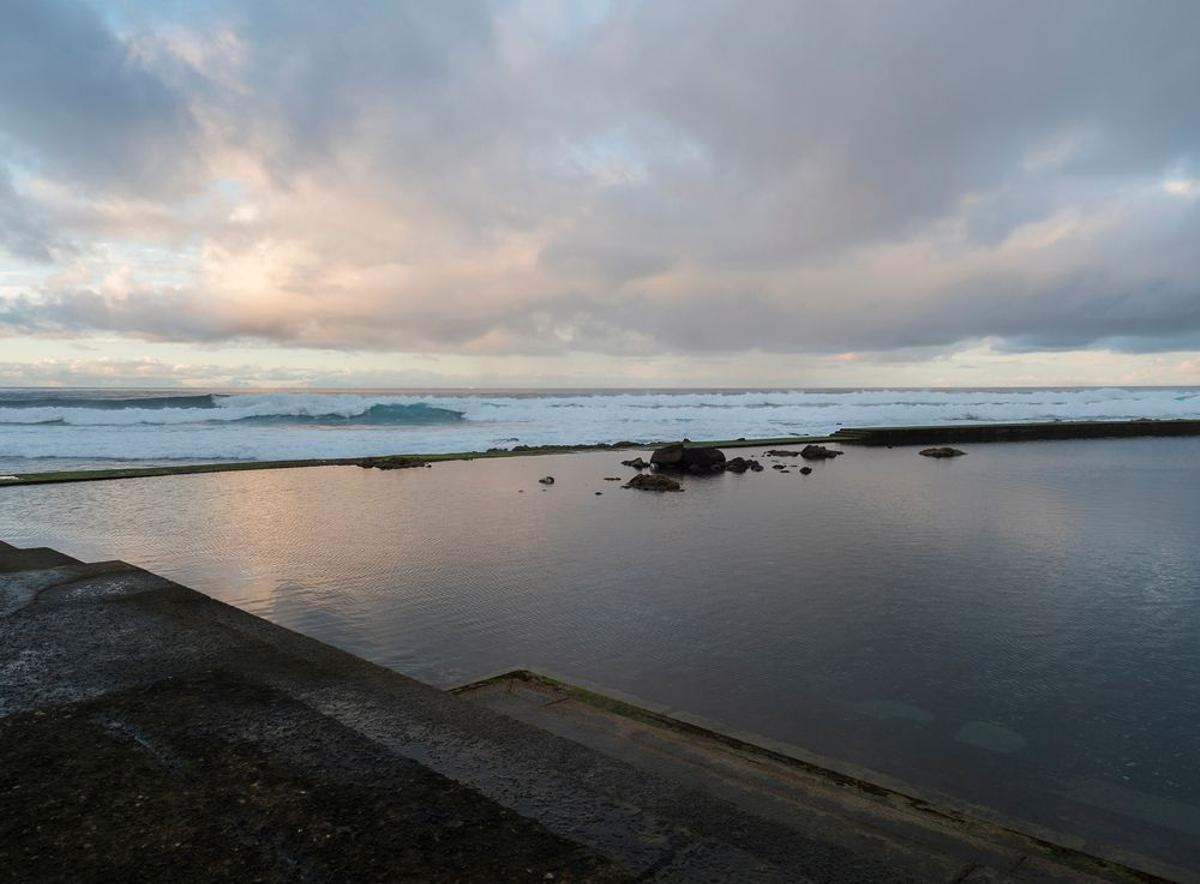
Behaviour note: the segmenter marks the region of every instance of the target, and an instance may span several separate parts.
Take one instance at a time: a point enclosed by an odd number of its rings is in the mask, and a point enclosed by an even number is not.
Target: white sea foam
[[[127,393],[123,399],[74,397],[58,406],[50,393],[33,400],[29,393],[0,392],[0,463],[14,472],[25,458],[110,458],[115,460],[256,459],[350,456],[398,452],[439,452],[539,444],[783,436],[824,433],[842,426],[908,425],[1018,421],[1200,418],[1200,388],[1108,388],[1104,389],[659,392],[434,395],[278,392],[195,397],[196,407],[160,406]],[[21,394],[30,399],[29,408],[22,405]]]

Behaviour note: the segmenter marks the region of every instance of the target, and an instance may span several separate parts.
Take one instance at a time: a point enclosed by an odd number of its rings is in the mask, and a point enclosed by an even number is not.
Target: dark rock
[[[773,464],[772,469],[779,471],[785,470],[784,465],[780,464]]]
[[[554,477],[550,476],[546,476],[538,480],[539,483],[543,485],[554,485],[555,481]]]
[[[801,452],[793,450],[774,449],[766,451],[764,456],[779,457],[796,457],[801,456]]]
[[[839,450],[829,449],[823,446],[810,444],[805,446],[800,452],[800,456],[808,460],[819,460],[835,458],[845,453]]]
[[[658,474],[639,474],[631,479],[624,487],[642,490],[665,492],[679,492],[683,490],[678,482],[664,475]]]
[[[600,491],[596,491],[595,493],[594,491],[595,496],[600,496],[604,493]]]
[[[919,452],[920,455],[933,458],[951,458],[965,455],[966,452],[947,446],[935,447],[924,449]]]
[[[687,447],[680,442],[655,450],[651,457],[651,464],[661,470],[688,472],[720,472],[724,469],[726,459],[724,454],[720,449],[711,447]]]
[[[604,481],[622,481],[622,477],[608,476],[610,477],[604,477]]]
[[[646,469],[650,467],[650,463],[645,461],[639,456],[633,459],[622,461],[621,464],[625,466],[640,470]]]
[[[749,463],[749,469],[753,472],[760,472],[764,470],[764,467],[759,462],[755,460],[751,460]]]
[[[804,475],[810,475],[813,471],[811,467],[807,466],[804,466],[800,468],[799,472]]]

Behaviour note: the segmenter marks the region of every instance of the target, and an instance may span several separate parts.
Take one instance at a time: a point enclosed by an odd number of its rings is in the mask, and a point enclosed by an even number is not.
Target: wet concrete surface
[[[978,851],[966,860],[918,837],[884,847],[869,826],[825,808],[818,824],[797,825],[789,814],[816,814],[813,806],[748,803],[680,773],[679,762],[648,765],[635,753],[609,750],[571,733],[448,694],[276,626],[123,562],[84,564],[52,551],[0,547],[0,880],[17,881],[427,881],[913,881],[1054,880],[1060,868],[1031,872],[1011,846]],[[1131,880],[1121,868],[1097,877],[1064,867],[1061,880]]]

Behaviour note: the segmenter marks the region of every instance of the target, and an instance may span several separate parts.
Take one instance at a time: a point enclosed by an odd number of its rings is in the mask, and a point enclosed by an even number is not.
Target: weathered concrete
[[[801,826],[789,814],[816,814],[815,805],[746,804],[679,773],[681,761],[651,769],[630,754],[603,751],[443,692],[273,625],[123,562],[83,564],[47,550],[0,550],[0,880],[338,880],[621,880],[854,881],[1030,880],[1018,853],[1009,846],[981,848],[966,865],[928,839],[880,835],[833,810]],[[1130,880],[1132,873],[1099,863],[1088,870],[1048,864],[1064,880]]]

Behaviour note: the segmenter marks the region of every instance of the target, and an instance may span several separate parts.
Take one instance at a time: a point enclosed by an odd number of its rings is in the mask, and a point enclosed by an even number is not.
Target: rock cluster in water
[[[724,468],[726,472],[743,473],[747,471],[760,472],[765,468],[756,460],[743,458],[739,456],[726,461]]]
[[[825,446],[811,444],[805,446],[800,452],[800,456],[807,460],[815,460],[832,459],[845,453],[843,451],[826,448]]]
[[[726,457],[720,449],[713,447],[688,447],[681,443],[675,443],[655,450],[651,457],[650,464],[660,470],[696,473],[709,473],[724,472]]]

